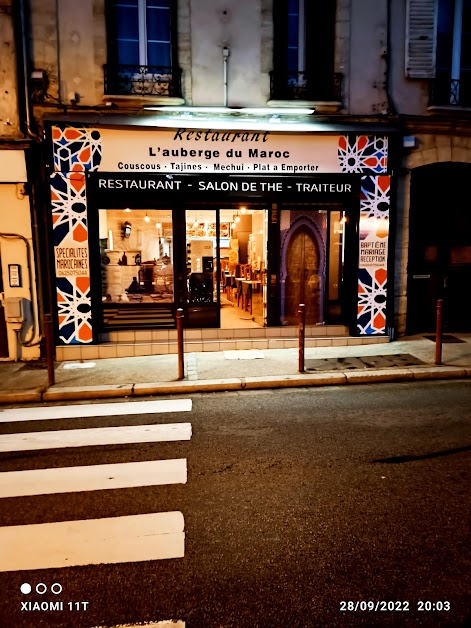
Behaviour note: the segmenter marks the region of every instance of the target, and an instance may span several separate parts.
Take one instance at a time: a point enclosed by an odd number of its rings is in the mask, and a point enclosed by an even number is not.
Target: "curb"
[[[424,367],[345,371],[329,371],[317,373],[276,376],[246,377],[214,380],[185,380],[172,383],[147,383],[78,387],[53,387],[42,393],[41,389],[0,393],[0,404],[31,403],[68,401],[160,395],[191,394],[203,392],[218,392],[286,388],[395,382],[448,379],[458,379],[471,377],[471,368],[448,366],[424,366]]]

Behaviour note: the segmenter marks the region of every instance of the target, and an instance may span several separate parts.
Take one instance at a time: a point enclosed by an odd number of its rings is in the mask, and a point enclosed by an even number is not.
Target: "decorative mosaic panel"
[[[66,125],[59,125],[52,128],[54,168],[56,172],[51,175],[51,199],[58,316],[59,339],[63,344],[86,343],[92,342],[92,331],[87,211],[85,171],[98,169],[101,158],[100,134],[96,129],[70,127]]]
[[[97,169],[101,161],[102,150],[100,133],[97,129],[89,128],[78,128],[65,125],[58,125],[53,127],[52,132],[54,166],[54,170],[61,172],[66,172],[90,170],[92,171]]]
[[[358,310],[357,315],[357,328],[360,335],[386,334],[387,269],[388,253],[389,218],[390,196],[390,176],[364,176],[361,181],[359,240]]]
[[[388,137],[359,135],[351,137],[347,136],[340,136],[338,144],[338,158],[342,171],[348,173],[379,174],[387,172],[388,148]]]

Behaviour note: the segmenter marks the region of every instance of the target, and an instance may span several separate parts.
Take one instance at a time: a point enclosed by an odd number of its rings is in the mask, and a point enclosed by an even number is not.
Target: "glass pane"
[[[171,67],[171,49],[170,44],[161,43],[157,43],[148,41],[148,59],[147,63],[151,66],[158,66]]]
[[[138,19],[138,15],[137,4],[135,7],[129,6],[117,5],[116,10],[116,14],[117,32],[118,38],[138,40],[139,36]]]
[[[200,304],[209,304],[217,302],[216,268],[217,264],[216,210],[187,210],[186,215],[187,277],[188,303],[193,305]]]
[[[159,8],[170,9],[170,0],[147,0],[147,8]]]
[[[170,41],[170,11],[166,9],[156,9],[147,9],[147,35],[149,40],[154,40],[168,42]]]
[[[102,301],[109,303],[172,303],[174,298],[173,244],[172,214],[168,211],[148,209],[150,210],[134,210],[127,212],[123,210],[99,210],[99,224],[102,267]]]
[[[288,68],[289,72],[294,73],[288,77],[294,81],[297,81],[298,61],[298,48],[288,49]]]
[[[137,0],[132,1],[116,3],[117,46],[118,50],[118,64],[129,65],[139,64],[139,34],[138,13]]]
[[[297,46],[298,42],[299,28],[299,19],[298,15],[288,15],[288,46]]]
[[[138,42],[132,42],[128,41],[118,40],[118,65],[139,65],[139,46]]]
[[[171,48],[170,44],[171,36],[171,23],[169,6],[169,2],[161,2],[158,0],[154,0],[152,4],[148,2],[148,7],[146,12],[148,49],[148,59],[147,61],[149,65],[156,65],[171,66]]]

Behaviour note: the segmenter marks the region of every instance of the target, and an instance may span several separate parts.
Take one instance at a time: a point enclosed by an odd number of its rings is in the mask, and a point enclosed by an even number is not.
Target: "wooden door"
[[[287,267],[285,309],[285,317],[289,325],[297,324],[299,304],[304,303],[306,307],[306,324],[314,324],[319,322],[319,297],[320,293],[319,262],[319,257],[316,244],[310,232],[306,228],[301,228],[294,233],[288,245],[287,254]]]

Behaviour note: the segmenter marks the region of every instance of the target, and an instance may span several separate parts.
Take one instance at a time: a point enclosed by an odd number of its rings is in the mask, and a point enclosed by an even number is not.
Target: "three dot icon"
[[[41,595],[47,592],[48,588],[45,583],[38,583],[35,587],[35,592]],[[21,593],[25,595],[31,593],[32,589],[32,584],[24,582],[26,583],[21,584],[20,589]],[[51,592],[56,595],[60,594],[62,591],[62,585],[58,583],[53,583],[50,588]]]

